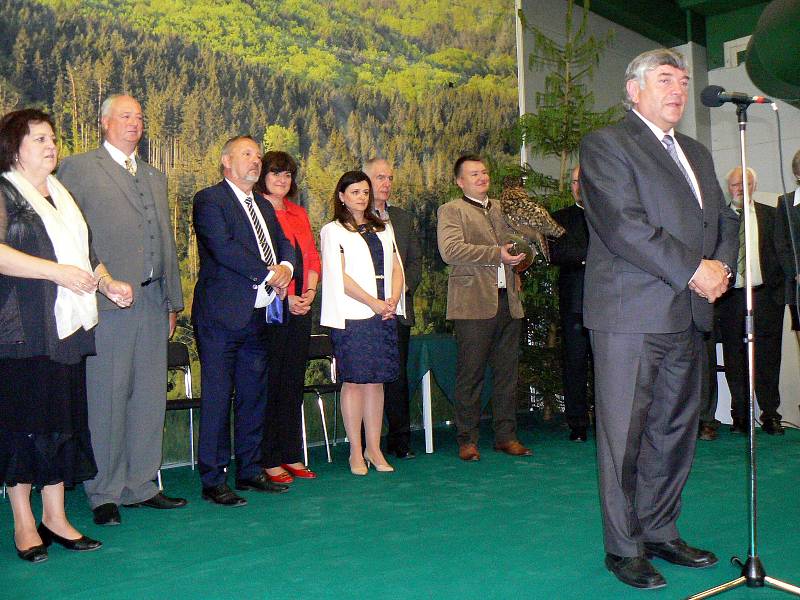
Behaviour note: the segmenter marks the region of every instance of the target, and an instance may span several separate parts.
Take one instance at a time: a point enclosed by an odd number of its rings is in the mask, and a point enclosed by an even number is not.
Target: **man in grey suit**
[[[410,213],[399,207],[388,205],[393,183],[393,168],[385,158],[371,158],[364,163],[363,170],[370,178],[372,184],[375,212],[384,220],[390,222],[393,230],[398,252],[404,271],[406,284],[405,297],[406,315],[397,317],[398,342],[401,369],[399,378],[393,382],[384,384],[384,410],[388,424],[387,451],[394,454],[401,459],[414,459],[416,454],[410,449],[410,417],[408,383],[406,370],[411,329],[414,324],[413,295],[421,280],[422,260],[420,244],[414,229],[413,219]]]
[[[70,191],[83,211],[91,231],[94,247],[107,266],[123,280],[131,282],[134,289],[134,304],[124,311],[104,299],[99,299],[100,317],[96,332],[97,356],[87,358],[87,386],[89,423],[98,471],[97,477],[84,485],[97,524],[114,525],[121,522],[118,505],[167,509],[186,505],[185,499],[168,497],[159,491],[155,481],[161,458],[166,393],[167,341],[174,331],[178,312],[184,308],[176,249],[169,218],[166,177],[135,155],[143,131],[143,114],[140,104],[129,95],[110,96],[101,106],[101,121],[104,137],[103,146],[93,151],[66,158],[59,168],[58,177]]]
[[[712,304],[729,286],[730,266],[736,259],[738,220],[725,203],[708,150],[696,141],[675,131],[688,99],[689,70],[681,54],[661,48],[636,57],[625,72],[628,112],[620,123],[585,136],[580,148],[581,184],[589,229],[589,246],[585,275],[584,324],[590,330],[595,369],[598,462],[607,568],[624,583],[639,588],[661,588],[667,583],[647,558],[655,556],[679,565],[697,568],[714,565],[718,560],[712,553],[689,546],[680,537],[676,524],[680,512],[681,494],[689,473],[696,443],[703,359],[702,333],[712,326]]]

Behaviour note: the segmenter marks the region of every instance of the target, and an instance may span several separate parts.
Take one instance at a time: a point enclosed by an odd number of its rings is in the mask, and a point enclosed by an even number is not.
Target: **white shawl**
[[[92,274],[92,269],[89,259],[88,228],[81,212],[67,190],[51,174],[47,179],[47,187],[55,206],[51,205],[31,183],[16,171],[9,171],[2,175],[15,186],[41,219],[53,246],[58,263],[75,266]],[[59,339],[64,339],[82,327],[87,331],[98,323],[98,312],[95,294],[77,294],[62,286],[58,286],[54,312]]]

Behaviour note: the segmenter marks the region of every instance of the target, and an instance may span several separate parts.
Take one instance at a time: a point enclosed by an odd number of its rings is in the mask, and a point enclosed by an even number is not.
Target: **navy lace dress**
[[[372,383],[384,383],[396,380],[399,376],[399,356],[396,319],[383,320],[379,314],[366,319],[347,319],[344,329],[331,329],[331,338],[337,363],[339,381],[361,384]],[[384,300],[384,256],[382,244],[376,233],[361,226],[358,231],[369,248],[377,280],[377,288],[378,298]]]

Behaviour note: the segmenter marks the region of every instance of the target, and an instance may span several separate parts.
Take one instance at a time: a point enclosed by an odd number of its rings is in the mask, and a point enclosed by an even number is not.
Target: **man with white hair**
[[[648,559],[654,556],[684,567],[701,568],[718,563],[713,553],[689,546],[678,533],[682,490],[688,478],[696,445],[702,377],[703,334],[712,324],[712,303],[725,292],[736,255],[736,216],[725,204],[710,154],[700,143],[676,131],[688,99],[689,70],[682,54],[662,48],[635,57],[625,73],[628,112],[620,123],[586,135],[580,148],[580,182],[589,230],[584,293],[584,325],[589,329],[595,365],[596,433],[606,566],[620,581],[637,588],[662,588],[667,582]]]
[[[58,176],[80,206],[92,233],[94,246],[111,272],[134,286],[134,304],[124,310],[99,297],[100,320],[96,330],[96,357],[87,358],[87,387],[89,424],[98,471],[98,477],[84,484],[97,525],[115,525],[121,522],[119,505],[168,509],[184,506],[187,500],[168,497],[159,491],[154,479],[161,464],[167,376],[167,343],[175,329],[177,314],[184,307],[176,249],[169,214],[166,177],[139,157],[136,150],[143,133],[143,113],[140,104],[130,95],[114,95],[105,100],[100,110],[104,141],[96,150],[66,158],[59,167]]]
[[[751,247],[751,278],[753,289],[753,309],[755,336],[755,391],[761,414],[761,429],[771,435],[784,435],[778,410],[780,404],[779,383],[785,293],[783,273],[774,242],[776,208],[752,201],[757,184],[757,173],[748,167],[747,183],[750,197],[749,216]],[[718,300],[715,309],[721,332],[726,380],[731,393],[732,432],[749,433],[749,383],[746,344],[744,344],[746,307],[745,288],[745,248],[744,181],[741,167],[736,166],[727,173],[726,181],[731,200],[731,206],[739,216],[739,246],[734,283],[729,291]]]

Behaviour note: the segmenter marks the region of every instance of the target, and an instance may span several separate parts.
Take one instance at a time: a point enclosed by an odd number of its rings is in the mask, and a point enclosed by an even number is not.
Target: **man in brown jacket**
[[[519,347],[523,309],[519,298],[518,281],[513,269],[525,255],[510,255],[507,240],[510,232],[504,221],[499,203],[488,198],[490,179],[488,170],[478,155],[463,155],[455,162],[454,171],[456,182],[463,192],[463,197],[444,204],[438,210],[438,247],[443,260],[452,267],[448,282],[447,319],[453,320],[458,350],[454,408],[460,459],[475,462],[481,458],[477,446],[481,408],[480,398],[486,365],[491,365],[493,389],[492,408],[496,450],[517,456],[532,455],[516,438],[516,393]]]

